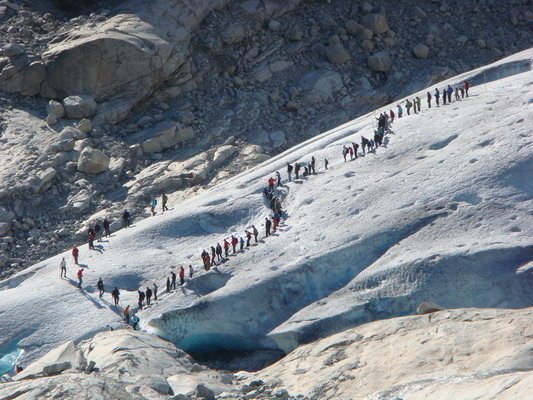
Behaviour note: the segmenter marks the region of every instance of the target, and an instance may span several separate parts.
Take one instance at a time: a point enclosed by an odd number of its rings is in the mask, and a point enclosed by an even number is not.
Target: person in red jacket
[[[83,270],[84,269],[80,268],[77,273],[78,281],[79,279],[78,288],[81,288],[83,275]]]
[[[246,247],[249,247],[250,246],[250,242],[252,237],[252,233],[251,232],[246,230],[245,232],[246,234],[247,239],[246,243]]]
[[[271,176],[268,180],[269,189],[272,191],[274,187],[275,179],[272,177]]]
[[[465,81],[464,84],[464,88],[466,95],[466,97],[469,97],[468,92],[470,85],[468,81]]]
[[[228,241],[226,240],[228,239],[224,239],[224,243],[223,244],[225,252],[225,256],[228,257],[229,255],[229,246],[230,246]]]
[[[95,235],[91,232],[89,232],[88,235],[88,239],[89,249],[94,249],[94,243]]]
[[[74,259],[76,265],[78,264],[78,260],[79,250],[74,244],[74,247],[72,249],[72,255]]]
[[[231,244],[233,248],[233,253],[235,256],[236,252],[236,247],[238,243],[238,239],[234,236],[232,234],[231,240]]]
[[[394,120],[395,116],[395,114],[393,110],[390,110],[390,114],[389,112],[390,118],[390,123],[392,124]]]
[[[182,287],[185,282],[185,272],[183,266],[180,266],[179,276],[180,280],[180,283]],[[206,256],[209,257],[209,255]]]

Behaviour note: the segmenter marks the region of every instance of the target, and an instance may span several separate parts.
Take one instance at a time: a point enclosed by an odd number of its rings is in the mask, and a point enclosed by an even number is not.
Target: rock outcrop
[[[78,161],[77,167],[78,171],[94,175],[105,171],[109,168],[110,158],[99,150],[90,147],[86,147],[80,154]]]

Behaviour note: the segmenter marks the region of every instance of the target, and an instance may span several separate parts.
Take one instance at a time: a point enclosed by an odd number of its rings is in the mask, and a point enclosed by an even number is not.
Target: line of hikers
[[[202,263],[206,271],[229,258],[231,248],[235,256],[239,245],[239,252],[244,252],[244,246],[249,247],[253,236],[256,244],[258,243],[258,231],[254,224],[250,229],[245,230],[246,241],[242,236],[238,239],[234,234],[229,238],[224,238],[222,245],[211,246],[211,254],[204,249],[201,254]],[[271,176],[267,181],[268,185],[262,193],[268,202],[273,213],[272,218],[265,217],[265,237],[271,236],[271,229],[275,232],[280,222],[282,214],[281,201],[274,193],[274,188],[282,186],[281,174],[276,170],[276,179]],[[395,113],[391,109],[389,113],[383,111],[378,118],[378,129],[374,131],[374,138],[370,140],[361,135],[361,148],[364,154],[383,144],[383,138],[395,118]],[[288,181],[291,182],[294,171],[295,179],[299,179],[302,166],[304,170],[302,176],[315,175],[316,159],[312,156],[310,162],[287,164],[287,171]],[[103,222],[103,230],[98,221],[94,227],[89,227],[88,233],[89,249],[94,248],[94,240],[100,241],[102,230],[106,237],[110,236],[109,222],[106,217]],[[138,289],[138,310],[142,310],[145,302],[149,306],[152,300],[157,301],[158,285],[153,283],[152,288],[147,287],[145,291]],[[359,146],[356,142],[351,142],[351,145],[344,145],[342,151],[345,163],[349,154],[351,159],[357,159]],[[124,321],[136,329],[140,319],[135,315],[131,316],[131,308],[129,304],[123,309]],[[469,84],[466,80],[462,85],[455,88],[455,100],[468,97]],[[166,293],[176,290],[177,274],[172,270],[166,281]],[[417,96],[412,102],[407,99],[406,104],[407,114],[410,115],[410,109],[414,106],[414,113],[421,112],[421,99]],[[442,91],[443,104],[451,103],[451,96],[454,92],[453,87],[449,86]],[[115,306],[119,306],[120,292],[116,286],[111,293]],[[130,227],[130,214],[126,209],[123,214],[124,227]],[[180,266],[179,271],[180,285],[183,286],[185,282],[185,267]],[[97,283],[100,299],[105,292],[103,281],[100,277]],[[60,263],[61,277],[66,277],[66,262],[64,257]],[[71,251],[76,265],[78,264],[79,249],[75,245]],[[83,267],[77,271],[78,287],[81,288],[83,277]],[[163,192],[162,197],[162,211],[168,211],[167,203],[168,197]],[[151,214],[155,215],[157,200],[153,197],[150,202]],[[437,87],[434,96],[438,107],[441,95]],[[428,108],[431,108],[432,95],[427,91],[427,100]],[[193,266],[189,264],[189,278],[193,278],[194,272]],[[398,104],[398,118],[402,117],[403,111],[400,104]],[[329,161],[324,158],[324,169],[328,170]]]
[[[450,85],[442,89],[442,93],[437,87],[433,95],[432,95],[430,91],[427,92],[427,105],[430,109],[433,96],[437,106],[440,106],[440,100],[442,97],[442,104],[445,105],[452,102],[452,94],[455,94],[455,100],[457,101],[469,96],[468,92],[471,84],[467,81],[465,81],[461,84],[455,86],[455,89]],[[421,100],[419,96],[417,96],[411,101],[408,99],[405,100],[405,107],[408,115],[410,115],[411,108],[415,114],[421,111]],[[403,109],[400,103],[397,106],[398,118],[401,118],[403,114]],[[392,109],[389,114],[392,123],[393,122],[395,115]]]

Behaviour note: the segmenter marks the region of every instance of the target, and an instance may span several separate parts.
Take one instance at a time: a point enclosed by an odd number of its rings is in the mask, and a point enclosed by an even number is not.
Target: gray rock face
[[[214,400],[215,398],[215,393],[214,391],[203,384],[199,384],[196,388],[196,397],[201,398],[199,399]]]
[[[177,144],[193,138],[194,136],[194,130],[190,127],[184,127],[172,120],[161,122],[148,129],[138,132],[130,137],[131,141],[141,142],[141,148],[146,153],[155,153],[171,147]]]
[[[67,118],[72,119],[79,119],[93,116],[96,113],[97,105],[92,96],[85,95],[67,96],[63,101],[63,103],[67,117]]]
[[[425,314],[432,313],[438,311],[444,310],[445,309],[433,303],[429,302],[422,302],[417,308],[417,314]]]
[[[412,51],[416,58],[422,59],[426,59],[428,57],[429,53],[429,48],[426,44],[419,43],[414,46]]]
[[[367,60],[369,68],[374,71],[381,72],[387,72],[391,69],[392,65],[392,61],[390,56],[387,51],[382,51],[372,54]]]
[[[86,147],[81,153],[78,160],[78,165],[77,167],[78,171],[90,174],[97,174],[105,171],[109,168],[110,158],[102,152],[96,149],[90,147]]]

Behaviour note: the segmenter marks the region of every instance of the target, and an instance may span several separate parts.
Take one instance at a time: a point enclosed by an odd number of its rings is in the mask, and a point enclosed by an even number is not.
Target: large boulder
[[[389,53],[386,51],[381,51],[370,55],[367,61],[369,67],[372,71],[381,72],[387,72],[391,69],[392,65],[392,60]]]
[[[95,116],[92,122],[93,126],[99,126],[107,123],[111,125],[117,124],[125,119],[133,106],[132,102],[128,100],[116,100],[114,101],[106,102],[98,105],[97,111]]]
[[[414,46],[412,51],[416,58],[422,59],[426,59],[428,57],[429,53],[429,48],[426,44],[419,43]]]
[[[444,310],[444,308],[430,302],[423,302],[418,306],[416,310],[417,314],[426,314]]]
[[[330,62],[334,64],[343,64],[349,61],[351,57],[350,56],[341,42],[338,35],[333,35],[329,40],[329,44],[326,48],[326,54]]]
[[[331,99],[334,93],[342,89],[343,85],[342,77],[336,72],[327,70],[325,71],[311,71],[304,75],[300,83],[303,90],[302,96],[307,103],[314,104]]]
[[[67,118],[72,119],[79,119],[93,116],[96,112],[97,108],[97,105],[93,97],[88,95],[78,95],[74,96],[69,96],[64,99],[63,103],[67,117]]]
[[[384,16],[380,14],[371,14],[365,15],[362,19],[362,24],[372,31],[375,34],[381,34],[386,33],[389,29],[387,22]]]
[[[57,120],[64,117],[65,115],[65,110],[64,106],[60,103],[54,100],[50,100],[46,107],[46,108],[48,115],[53,115],[55,116]]]
[[[79,157],[77,167],[78,171],[90,174],[97,174],[105,171],[109,168],[110,158],[102,152],[96,149],[89,147],[85,147],[82,151]]]

